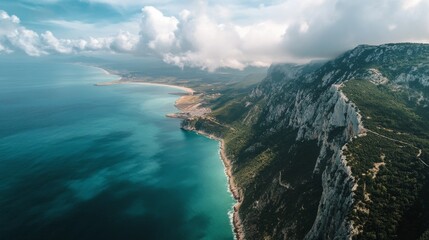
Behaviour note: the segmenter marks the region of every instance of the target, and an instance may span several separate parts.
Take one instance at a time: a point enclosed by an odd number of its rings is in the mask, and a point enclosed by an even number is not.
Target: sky
[[[164,62],[182,67],[189,66],[213,71],[219,68],[243,69],[248,66],[268,66],[273,63],[284,62],[302,63],[315,59],[329,59],[361,44],[379,44],[397,42],[429,42],[429,0],[266,0],[183,0],[179,1],[167,0],[0,0],[0,55],[23,54],[33,57],[49,55],[57,55],[118,54],[161,58]]]

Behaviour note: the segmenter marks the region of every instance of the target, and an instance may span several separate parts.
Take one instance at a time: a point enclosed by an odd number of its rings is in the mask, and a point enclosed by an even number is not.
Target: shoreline
[[[92,68],[99,70],[104,74],[107,75],[116,76],[117,78],[117,80],[112,80],[114,81],[118,81],[122,79],[122,76],[108,69],[106,69],[102,67],[85,63],[81,62],[76,62],[71,64],[75,64],[81,66]]]
[[[227,182],[229,191],[236,202],[232,207],[233,212],[231,220],[234,239],[239,240],[245,240],[244,233],[240,217],[238,212],[242,201],[242,194],[239,190],[235,183],[234,177],[232,173],[232,163],[226,154],[225,149],[225,145],[224,140],[213,135],[201,131],[189,129],[184,130],[189,130],[208,138],[215,140],[219,142],[219,152],[220,158],[224,166],[224,172],[227,177]],[[168,84],[147,82],[141,81],[133,81],[125,80],[119,75],[113,74],[107,70],[100,67],[94,67],[103,71],[104,74],[109,75],[114,75],[119,77],[119,79],[113,81],[96,83],[95,86],[108,86],[120,84],[135,84],[168,87],[182,90],[190,95],[194,95],[195,91],[191,88],[176,85],[172,85]],[[182,109],[176,105],[177,101],[176,99],[175,107],[182,112]],[[179,99],[184,96],[177,98]]]
[[[242,194],[235,183],[234,177],[232,173],[232,164],[231,160],[227,156],[225,150],[225,144],[224,140],[213,135],[202,131],[189,129],[184,129],[187,130],[192,131],[196,133],[219,142],[219,154],[221,159],[224,166],[224,170],[227,177],[228,187],[232,195],[236,202],[233,206],[233,213],[231,221],[233,227],[234,239],[239,240],[244,240],[245,236],[240,217],[238,212],[241,205],[243,199]]]
[[[182,90],[192,95],[196,92],[193,89],[186,87],[175,85],[160,83],[149,82],[139,81],[133,81],[125,80],[122,78],[120,79],[115,81],[103,82],[97,83],[93,85],[98,86],[107,86],[123,84],[129,84],[142,85],[157,86],[168,87],[177,89]]]
[[[101,67],[95,66],[90,66],[92,67],[100,70],[106,75],[114,75],[120,77],[118,78],[122,78],[120,76],[113,73],[108,70]]]
[[[233,228],[234,233],[237,240],[244,240],[244,233],[240,217],[239,216],[239,212],[238,212],[242,202],[242,195],[237,186],[235,183],[234,175],[233,177],[232,172],[232,163],[228,157],[226,155],[225,148],[225,144],[223,139],[219,139],[220,147],[220,155],[225,168],[225,172],[228,178],[228,183],[229,189],[233,196],[236,201],[236,202],[233,207],[233,214],[232,218]]]

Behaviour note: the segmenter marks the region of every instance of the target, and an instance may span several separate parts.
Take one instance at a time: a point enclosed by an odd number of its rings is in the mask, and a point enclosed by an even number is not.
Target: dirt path
[[[366,131],[374,134],[380,137],[393,141],[406,145],[418,150],[418,152],[416,156],[419,161],[427,167],[429,167],[429,165],[423,161],[420,157],[422,153],[422,149],[419,148],[409,143],[399,140],[391,138],[376,132],[368,129],[366,129]]]

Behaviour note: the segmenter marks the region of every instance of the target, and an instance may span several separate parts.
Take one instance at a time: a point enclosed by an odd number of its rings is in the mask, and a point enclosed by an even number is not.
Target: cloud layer
[[[204,68],[211,70],[221,67],[229,67],[241,69],[247,66],[266,66],[274,62],[305,61],[311,59],[328,58],[333,57],[348,49],[360,44],[380,44],[390,42],[429,42],[429,1],[413,0],[355,0],[293,0],[267,6],[262,5],[252,8],[245,8],[241,5],[212,6],[205,3],[200,4],[194,10],[184,10],[178,14],[177,18],[173,16],[166,16],[154,7],[143,7],[143,19],[140,43],[158,54],[167,62],[181,66],[192,66]]]
[[[68,54],[92,51],[133,52],[134,48],[139,40],[138,36],[133,35],[128,32],[122,31],[113,36],[98,38],[89,37],[86,39],[58,39],[52,32],[48,31],[40,34],[21,25],[18,17],[14,15],[10,15],[4,11],[0,11],[0,53],[11,53],[15,51],[21,51],[31,56],[38,56],[56,53],[61,54]]]
[[[166,62],[183,67],[189,66],[212,70],[223,67],[241,69],[247,66],[267,66],[274,62],[300,62],[318,58],[330,58],[359,44],[380,44],[390,42],[429,42],[429,2],[422,0],[307,0],[271,1],[268,5],[259,4],[255,1],[247,5],[242,1],[233,2],[225,1],[210,2],[200,1],[187,8],[177,2],[170,11],[165,10],[167,5],[171,5],[172,1],[167,0],[159,2],[160,6],[143,6],[140,21],[140,30],[119,29],[114,33],[107,33],[105,37],[91,37],[72,39],[58,38],[51,32],[38,33],[22,26],[18,17],[0,10],[0,53],[9,53],[15,51],[22,51],[32,56],[36,56],[55,53],[64,54],[104,51],[156,56],[161,58]],[[138,7],[140,1],[128,0],[122,2],[122,7]],[[115,4],[109,0],[86,0],[106,4]]]
[[[159,55],[165,62],[181,66],[189,66],[212,70],[223,67],[242,69],[247,66],[267,66],[274,61],[287,60],[277,51],[281,47],[282,37],[284,30],[283,26],[274,22],[269,21],[265,21],[250,25],[240,26],[229,21],[221,22],[210,16],[210,14],[203,9],[207,6],[200,6],[199,11],[192,12],[188,10],[184,10],[179,13],[178,18],[171,16],[166,16],[160,11],[153,7],[144,7],[140,36],[140,46],[144,51]]]

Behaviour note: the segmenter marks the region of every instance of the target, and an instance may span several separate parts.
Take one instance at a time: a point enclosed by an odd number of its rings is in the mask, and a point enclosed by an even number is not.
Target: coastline
[[[219,139],[220,145],[220,155],[225,167],[225,172],[228,177],[228,182],[229,188],[236,202],[233,207],[233,213],[232,220],[234,233],[237,240],[244,240],[245,238],[243,229],[240,217],[239,216],[239,212],[238,212],[242,202],[242,194],[239,190],[235,182],[234,176],[232,174],[232,163],[228,157],[226,155],[225,148],[225,144],[223,139]]]
[[[122,77],[118,74],[108,69],[103,68],[95,65],[91,65],[86,63],[80,62],[74,62],[76,63],[71,63],[81,66],[88,67],[96,69],[102,72],[106,75],[110,75],[118,77],[118,79],[113,81],[117,81],[121,79]]]
[[[226,154],[225,149],[225,145],[224,140],[215,136],[202,131],[200,131],[193,129],[186,129],[184,130],[192,131],[196,132],[196,133],[219,142],[219,154],[222,162],[224,166],[224,171],[227,178],[228,188],[236,202],[233,206],[233,213],[231,221],[232,225],[232,229],[234,234],[234,239],[239,240],[244,240],[245,237],[240,217],[238,212],[242,201],[242,194],[235,183],[234,177],[232,173],[232,163]],[[114,74],[105,69],[99,67],[95,67],[103,71],[104,74],[110,75],[114,75],[119,77],[119,79],[113,81],[96,83],[95,86],[108,86],[120,84],[132,84],[147,85],[168,87],[178,89],[184,91],[189,94],[179,97],[176,101],[175,106],[182,112],[185,110],[177,104],[179,99],[183,99],[185,96],[194,95],[195,91],[191,88],[180,86],[160,83],[156,83],[140,81],[134,81],[124,80],[120,75]]]
[[[196,92],[193,89],[186,87],[175,85],[166,84],[160,83],[156,83],[140,81],[135,81],[123,80],[121,77],[121,79],[114,81],[104,82],[96,83],[95,86],[106,86],[122,84],[130,84],[143,85],[160,86],[173,88],[177,89],[182,90],[192,95]]]
[[[240,217],[238,212],[241,205],[243,199],[242,194],[239,190],[235,182],[234,177],[232,173],[232,164],[231,160],[227,156],[225,150],[225,144],[224,140],[206,132],[193,129],[184,129],[189,131],[193,131],[208,138],[215,140],[219,142],[219,151],[220,157],[223,163],[228,183],[228,188],[236,202],[233,206],[233,214],[231,219],[233,227],[234,237],[237,240],[244,240],[245,236]]]
[[[106,75],[114,75],[119,77],[119,78],[121,77],[117,75],[112,73],[105,69],[97,66],[90,66],[92,67],[100,70]]]

